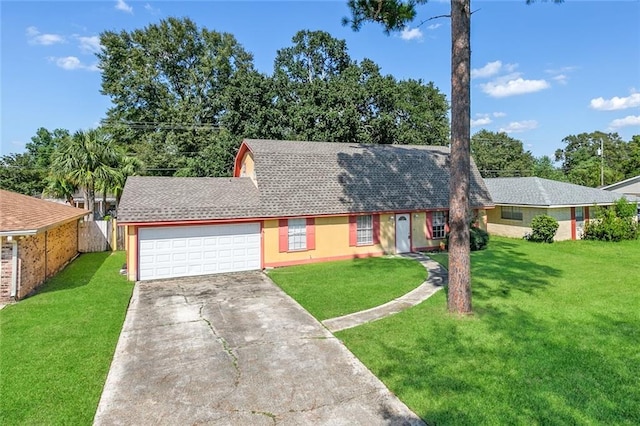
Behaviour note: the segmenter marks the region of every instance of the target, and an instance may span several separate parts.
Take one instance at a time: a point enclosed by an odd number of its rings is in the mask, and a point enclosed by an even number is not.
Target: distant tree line
[[[232,35],[199,28],[189,19],[170,18],[131,32],[104,32],[101,36],[102,51],[98,55],[102,76],[101,93],[110,97],[112,103],[100,128],[72,133],[65,129],[38,129],[23,153],[14,153],[0,157],[0,187],[30,195],[48,194],[64,198],[76,191],[82,191],[88,199],[107,191],[119,196],[127,176],[134,174],[186,176],[230,176],[237,147],[243,138],[333,141],[366,143],[448,145],[450,130],[447,98],[431,83],[411,79],[403,80],[381,74],[379,66],[367,58],[359,62],[349,56],[346,42],[321,31],[299,31],[292,39],[292,44],[277,51],[272,74],[259,73],[254,67],[252,55],[243,48]],[[595,132],[568,136],[563,140],[566,148],[557,150],[554,160],[548,157],[535,158],[520,142],[506,134],[482,130],[471,138],[472,155],[483,176],[538,176],[593,186],[600,185],[600,159],[598,151],[602,142],[605,184],[640,174],[640,135],[627,142],[614,133]]]

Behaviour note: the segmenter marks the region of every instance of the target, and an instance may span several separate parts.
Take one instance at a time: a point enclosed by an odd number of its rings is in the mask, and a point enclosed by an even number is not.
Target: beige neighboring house
[[[618,193],[628,198],[634,196],[640,199],[640,175],[612,184],[602,187],[601,189]],[[638,218],[640,221],[640,205],[639,203],[637,213]]]
[[[0,287],[0,302],[7,302],[21,299],[33,292],[36,288],[58,272],[78,254],[78,223],[88,212],[84,210],[0,189],[0,238],[1,242]]]
[[[488,233],[495,235],[520,238],[531,232],[531,220],[538,215],[546,214],[555,218],[559,222],[559,227],[556,233],[555,241],[581,239],[585,223],[595,216],[595,206],[609,206],[614,204],[623,194],[573,184],[535,177],[517,177],[513,178],[490,178],[484,179],[486,185],[496,206],[495,210],[487,210]],[[625,196],[629,201],[637,202],[637,198],[632,196]]]

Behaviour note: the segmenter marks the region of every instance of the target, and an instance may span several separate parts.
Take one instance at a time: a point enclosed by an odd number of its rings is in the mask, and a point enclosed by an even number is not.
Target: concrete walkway
[[[446,285],[448,278],[447,270],[438,263],[426,256],[419,253],[402,254],[402,256],[414,259],[420,262],[428,271],[428,279],[418,287],[410,292],[387,303],[373,308],[339,317],[328,319],[321,322],[329,331],[334,332],[350,328],[380,319],[399,312],[422,302],[440,290]]]

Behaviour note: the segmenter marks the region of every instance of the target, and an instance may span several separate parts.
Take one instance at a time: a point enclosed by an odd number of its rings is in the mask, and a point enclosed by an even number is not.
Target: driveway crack
[[[212,323],[203,315],[205,304],[202,304],[199,309],[199,313],[200,319],[206,323],[218,342],[220,343],[223,349],[227,355],[230,359],[236,373],[235,386],[239,384],[241,374],[241,370],[239,366],[238,358],[228,343],[223,337],[219,335]]]

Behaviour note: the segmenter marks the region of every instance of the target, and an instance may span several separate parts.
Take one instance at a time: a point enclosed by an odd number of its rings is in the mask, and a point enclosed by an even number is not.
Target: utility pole
[[[601,169],[600,174],[601,186],[604,186],[604,158],[603,143],[603,139],[601,138],[600,144],[600,148],[599,152],[601,159]]]

